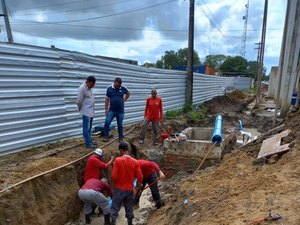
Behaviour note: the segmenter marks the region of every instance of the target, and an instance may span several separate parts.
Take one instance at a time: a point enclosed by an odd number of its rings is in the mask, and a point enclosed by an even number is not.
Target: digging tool
[[[133,199],[133,205],[135,205],[139,203],[139,200],[141,195],[143,191],[156,183],[163,178],[161,177],[159,178],[145,187],[143,187],[139,188],[139,189]]]
[[[215,146],[217,143],[218,142],[214,142],[214,143],[208,151],[207,153],[199,165],[195,171],[192,176],[194,176],[201,167],[204,162],[211,151]]]
[[[258,218],[254,220],[251,222],[249,223],[252,224],[258,224],[265,221],[276,220],[280,219],[281,218],[282,218],[279,214],[275,213],[277,214],[273,214],[270,212],[268,217],[263,218],[262,216],[262,218]]]

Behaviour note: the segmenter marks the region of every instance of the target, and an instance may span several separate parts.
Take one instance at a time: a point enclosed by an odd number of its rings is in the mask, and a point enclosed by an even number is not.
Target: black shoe
[[[85,216],[86,224],[90,224],[91,222],[91,215],[89,214],[85,214]]]
[[[110,216],[110,214],[106,214],[105,216],[104,214],[104,225],[111,225]]]
[[[157,209],[161,208],[163,205],[163,203],[161,202],[160,202],[156,203],[156,205]]]
[[[132,217],[131,219],[127,219],[127,224],[129,225],[133,225],[132,221]]]
[[[90,145],[86,145],[86,148],[91,148],[96,149],[98,146],[99,145],[91,144]]]

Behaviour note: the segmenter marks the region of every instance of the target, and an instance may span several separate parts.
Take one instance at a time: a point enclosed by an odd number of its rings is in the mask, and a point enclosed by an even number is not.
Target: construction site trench
[[[153,160],[158,163],[162,170],[167,176],[159,185],[164,206],[157,210],[154,206],[149,189],[144,192],[139,208],[135,209],[135,218],[133,222],[137,225],[198,224],[202,225],[237,224],[249,224],[258,219],[263,218],[258,224],[300,224],[300,112],[290,112],[285,119],[277,119],[276,124],[272,125],[274,116],[272,112],[274,105],[270,99],[264,98],[258,109],[253,108],[254,96],[250,94],[235,91],[224,96],[220,96],[202,104],[208,110],[205,119],[198,119],[190,114],[185,114],[172,118],[166,118],[161,127],[161,132],[169,130],[176,134],[185,131],[192,140],[184,141],[179,141],[175,138],[165,140],[161,145],[153,146],[151,126],[149,127],[144,144],[138,144],[140,125],[125,126],[125,141],[129,143],[132,155],[137,158]],[[84,225],[82,204],[79,199],[77,193],[81,185],[87,157],[93,152],[89,149],[85,149],[82,138],[75,138],[45,145],[7,155],[0,156],[0,225],[36,225],[40,224],[55,225]],[[280,145],[288,145],[288,150],[258,159],[257,157],[264,141],[287,130],[290,132],[280,140]],[[102,138],[97,134],[93,138],[104,151],[104,160],[108,161],[111,154],[118,154],[118,141],[113,141],[106,145],[102,142]],[[222,132],[223,140],[220,145],[213,146],[210,139],[215,123],[216,115],[222,115]],[[118,224],[126,224],[123,208],[118,218]],[[92,220],[92,224],[103,224],[103,215],[101,215]],[[110,178],[111,168],[103,171],[101,175]],[[273,219],[269,215],[279,214],[281,218]],[[211,154],[205,154],[212,148]]]

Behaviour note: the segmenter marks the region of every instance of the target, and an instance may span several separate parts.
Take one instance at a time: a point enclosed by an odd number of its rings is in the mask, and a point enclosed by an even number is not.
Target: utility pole
[[[256,91],[255,106],[258,106],[259,102],[260,98],[259,100],[259,95],[257,94],[258,86],[259,86],[258,83],[259,78],[261,69],[260,70],[261,66],[260,61],[261,56],[260,58],[261,52],[261,42],[257,43],[254,44],[259,46],[256,48],[255,48],[257,51],[257,59],[256,70],[257,68],[256,72],[255,83],[257,89]]]
[[[240,54],[241,56],[245,58],[246,52],[246,44],[247,34],[247,30],[248,14],[249,4],[249,0],[248,0],[246,6],[245,4],[246,12],[245,16],[243,16],[244,24],[244,26],[242,40]]]
[[[188,54],[187,71],[187,75],[186,94],[186,103],[193,103],[193,64],[194,44],[194,0],[190,0],[189,17],[189,25],[188,44]]]
[[[256,106],[258,106],[261,99],[261,85],[263,72],[264,62],[264,58],[265,40],[266,32],[267,18],[268,4],[268,0],[265,0],[264,11],[263,21],[262,30],[261,42],[260,46],[259,63],[259,70],[257,83],[256,98]]]
[[[13,43],[14,42],[12,34],[10,25],[9,21],[8,12],[7,14],[7,9],[6,5],[5,0],[1,0],[2,4],[2,8],[3,14],[0,14],[0,15],[4,17],[6,27],[6,31],[8,40],[9,43]]]

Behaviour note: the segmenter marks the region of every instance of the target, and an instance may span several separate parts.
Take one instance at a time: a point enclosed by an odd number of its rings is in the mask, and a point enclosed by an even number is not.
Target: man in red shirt
[[[100,169],[103,168],[109,168],[114,159],[114,158],[112,155],[109,162],[105,163],[102,161],[103,153],[102,149],[98,148],[97,148],[92,155],[88,158],[85,170],[84,179],[84,183],[93,178],[99,179]]]
[[[153,199],[156,204],[157,209],[159,209],[162,205],[161,199],[157,182],[158,181],[158,177],[157,174],[159,175],[159,179],[161,179],[165,177],[164,173],[160,170],[159,166],[154,162],[145,160],[138,160],[143,176],[143,186],[144,188],[147,182],[148,185],[152,185],[150,186],[152,197]]]
[[[155,146],[158,142],[157,135],[158,137],[159,122],[162,122],[163,118],[163,105],[162,100],[158,95],[157,97],[157,92],[154,88],[151,92],[151,96],[147,98],[146,103],[144,115],[144,119],[141,132],[140,133],[140,139],[139,143],[142,144],[144,143],[145,135],[147,127],[150,122],[152,123],[153,133],[153,143]]]
[[[124,141],[119,144],[120,155],[122,156],[116,158],[114,164],[112,172],[112,180],[115,185],[114,195],[113,195],[111,211],[112,225],[115,225],[117,216],[122,204],[124,205],[126,214],[125,215],[127,219],[128,225],[132,225],[132,221],[134,217],[133,210],[133,191],[134,187],[133,184],[136,177],[141,186],[143,179],[143,177],[138,161],[130,156],[128,152],[128,146]]]
[[[81,188],[78,192],[79,197],[84,203],[84,210],[85,214],[86,224],[90,224],[91,222],[92,205],[93,203],[100,207],[103,212],[105,221],[104,225],[111,225],[110,218],[110,212],[109,199],[102,193],[106,192],[106,194],[110,197],[112,197],[112,192],[111,188],[108,183],[106,178],[101,179],[101,180],[93,178],[87,181]]]

